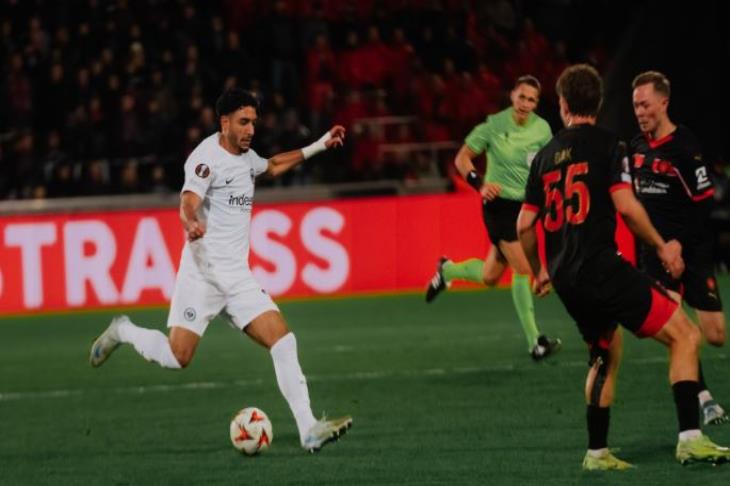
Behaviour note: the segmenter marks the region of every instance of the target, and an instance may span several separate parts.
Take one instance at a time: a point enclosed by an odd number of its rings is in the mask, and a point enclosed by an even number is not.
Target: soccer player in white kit
[[[232,89],[223,93],[216,104],[221,130],[202,141],[190,155],[185,164],[185,182],[181,192],[180,217],[188,238],[182,254],[167,322],[169,337],[158,331],[137,326],[126,316],[115,317],[109,326],[93,343],[90,355],[91,366],[98,367],[123,343],[131,344],[141,356],[165,368],[180,369],[188,365],[210,320],[222,312],[233,325],[270,350],[280,391],[288,403],[296,421],[302,447],[312,453],[336,439],[352,425],[351,417],[316,420],[311,411],[308,388],[298,360],[296,338],[290,331],[277,306],[254,278],[248,265],[250,224],[254,195],[255,178],[262,174],[278,176],[319,152],[342,145],[345,134],[344,126],[334,126],[316,142],[304,148],[276,155],[267,160],[259,156],[250,147],[257,119],[258,101],[251,93],[238,89]]]

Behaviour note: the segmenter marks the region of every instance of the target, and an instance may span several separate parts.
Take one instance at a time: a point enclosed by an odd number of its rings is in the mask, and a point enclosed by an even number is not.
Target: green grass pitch
[[[353,415],[355,425],[341,441],[312,456],[299,449],[294,422],[278,391],[269,354],[220,320],[210,326],[189,369],[175,372],[163,370],[140,359],[131,348],[123,347],[101,369],[91,369],[87,362],[89,344],[110,320],[111,312],[86,312],[0,319],[0,484],[106,485],[149,484],[475,485],[662,484],[730,485],[730,465],[681,467],[673,459],[677,423],[667,378],[666,351],[657,343],[628,336],[609,440],[611,446],[622,449],[618,455],[639,467],[624,473],[584,473],[579,469],[586,443],[582,390],[588,353],[556,297],[552,296],[535,304],[541,330],[563,338],[564,350],[546,363],[532,363],[507,290],[451,292],[427,307],[420,294],[286,302],[280,305],[298,340],[301,362],[308,379],[314,412]],[[275,430],[272,449],[256,458],[241,457],[228,442],[228,424],[234,412],[251,404],[268,412]],[[730,407],[730,365],[727,350],[704,348],[705,375],[717,400]],[[128,312],[138,324],[162,328],[167,316],[164,308]],[[706,429],[716,442],[730,445],[730,424]],[[730,303],[730,279],[721,279],[724,301]]]

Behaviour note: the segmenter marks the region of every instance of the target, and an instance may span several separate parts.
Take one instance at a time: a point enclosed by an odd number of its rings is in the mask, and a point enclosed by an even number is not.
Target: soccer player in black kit
[[[682,271],[681,245],[675,240],[666,242],[652,225],[645,211],[633,194],[624,147],[615,135],[595,125],[602,98],[602,82],[595,69],[586,64],[568,67],[559,77],[556,88],[559,96],[560,113],[565,126],[534,158],[527,184],[525,201],[517,222],[518,235],[536,279],[534,285],[537,295],[544,295],[551,284],[575,321],[590,350],[590,366],[585,385],[587,408],[588,447],[582,466],[588,470],[619,470],[631,468],[630,464],[615,457],[608,449],[609,408],[613,400],[618,368],[622,351],[622,333],[619,324],[639,337],[652,337],[669,348],[669,375],[677,411],[679,430],[676,457],[682,464],[698,461],[717,463],[730,461],[730,449],[718,446],[709,440],[700,429],[697,374],[700,333],[690,322],[680,307],[662,288],[620,256],[615,242],[616,210],[620,213],[633,233],[652,247],[665,268],[677,277]],[[547,271],[541,265],[538,254],[535,225],[541,218],[545,231]]]
[[[652,222],[664,239],[678,239],[682,245],[686,269],[680,279],[673,279],[664,270],[652,250],[642,247],[639,253],[639,267],[652,278],[660,282],[677,301],[683,298],[689,306],[695,309],[700,328],[707,342],[715,346],[723,346],[725,339],[725,319],[712,260],[713,239],[707,223],[713,200],[714,191],[701,151],[699,142],[691,131],[683,126],[672,123],[667,112],[670,94],[670,82],[661,72],[649,71],[639,74],[633,81],[633,107],[641,132],[631,142],[633,180],[637,197],[645,208]],[[700,392],[698,397],[706,425],[728,422],[728,416],[720,405],[714,400],[707,387],[700,364],[699,373]]]

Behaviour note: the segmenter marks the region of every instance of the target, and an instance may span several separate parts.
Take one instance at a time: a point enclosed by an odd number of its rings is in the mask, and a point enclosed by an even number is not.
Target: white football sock
[[[713,398],[711,394],[708,390],[702,390],[698,395],[699,400],[701,405],[703,405],[708,401],[712,400]]]
[[[592,449],[588,449],[587,453],[592,457],[596,458],[600,458],[606,456],[609,452],[608,448],[603,448],[594,450]]]
[[[296,338],[292,333],[288,333],[274,344],[270,350],[274,365],[277,380],[281,393],[287,401],[295,419],[302,443],[308,431],[316,422],[311,410],[307,384],[298,360]]]
[[[119,326],[118,333],[121,341],[132,345],[139,354],[147,360],[155,362],[165,368],[180,369],[181,366],[172,352],[169,342],[168,337],[158,330],[146,329],[135,325],[129,321],[129,323],[124,323]]]
[[[691,430],[686,430],[679,433],[679,438],[678,436],[679,441],[684,441],[688,440],[695,439],[702,436],[702,433],[700,429],[689,429]]]

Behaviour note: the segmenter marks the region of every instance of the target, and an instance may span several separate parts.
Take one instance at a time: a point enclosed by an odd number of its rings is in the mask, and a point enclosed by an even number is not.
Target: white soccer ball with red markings
[[[230,423],[230,436],[233,446],[238,450],[247,455],[254,455],[268,449],[273,439],[272,425],[267,415],[261,409],[254,407],[248,407],[239,411]]]

